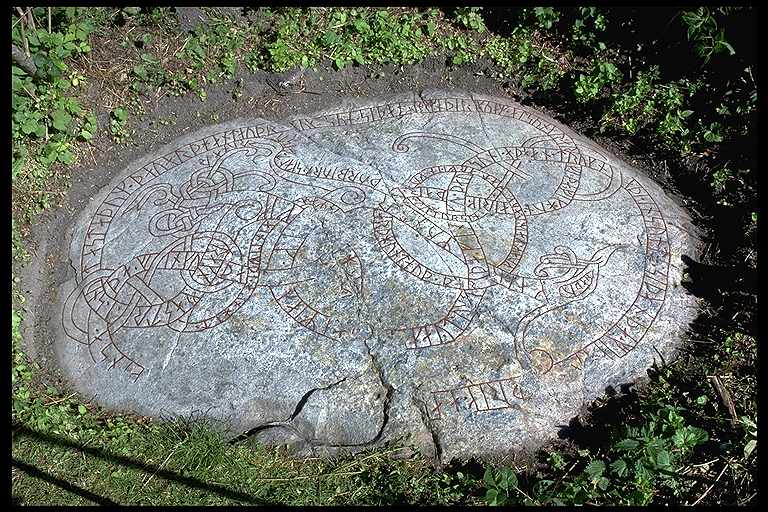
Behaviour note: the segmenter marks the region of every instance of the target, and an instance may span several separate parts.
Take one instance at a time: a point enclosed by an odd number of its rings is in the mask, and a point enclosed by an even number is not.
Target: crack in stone
[[[304,394],[297,404],[293,412],[287,421],[291,421],[297,417],[300,414],[309,398],[317,391],[322,390],[328,390],[343,382],[347,380],[347,377],[345,377],[340,380],[323,387],[312,388]]]
[[[348,377],[345,377],[340,380],[324,386],[312,388],[303,395],[295,407],[293,412],[286,420],[269,422],[258,425],[248,430],[229,441],[229,444],[234,444],[245,440],[252,437],[262,431],[271,428],[283,427],[291,431],[301,438],[309,445],[313,440],[307,440],[305,436],[294,426],[292,422],[301,412],[309,399],[316,391],[323,390],[328,390],[346,381]]]
[[[414,399],[423,404],[423,408],[418,405],[416,407],[423,425],[426,427],[430,434],[434,449],[434,459],[438,466],[442,466],[442,454],[443,450],[441,444],[440,445],[439,433],[428,415],[428,404],[420,400]]]
[[[374,445],[380,440],[389,421],[389,413],[394,392],[394,388],[386,379],[382,368],[379,364],[366,339],[363,342],[371,359],[371,365],[376,372],[378,378],[380,383],[386,390],[383,407],[383,418],[379,429],[376,435],[371,440],[361,443],[339,444],[330,444],[312,445],[315,446],[325,446],[337,448],[352,447],[362,447]]]

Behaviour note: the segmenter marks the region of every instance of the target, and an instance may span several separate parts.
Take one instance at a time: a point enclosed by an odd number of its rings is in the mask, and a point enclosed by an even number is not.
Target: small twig
[[[276,94],[281,95],[285,94],[284,93],[284,92],[279,90],[273,85],[269,79],[265,79],[265,82],[274,90]]]
[[[48,7],[48,31],[50,35],[52,32],[52,27],[51,18],[52,18],[51,14],[52,8],[50,7]]]
[[[37,31],[34,15],[31,7],[27,9],[27,17],[29,21],[30,27],[33,31]]]
[[[695,502],[691,504],[691,506],[695,506],[696,505],[703,500],[714,487],[715,485],[720,479],[728,467],[728,464],[726,464],[718,476],[715,480],[706,490]]]
[[[720,378],[721,377],[714,375],[716,376],[708,376],[708,378],[713,384],[724,405],[726,406],[731,417],[732,423],[735,427],[738,423],[738,419],[733,401],[727,388]]]
[[[20,28],[21,35],[24,45],[24,51],[27,58],[30,59],[31,57],[28,40],[26,36],[26,27],[25,29],[26,21],[26,17],[25,17],[22,9],[18,7],[15,8],[19,14],[19,21],[21,21]]]
[[[181,48],[175,52],[176,56],[182,52],[186,47],[186,46],[191,39],[191,36],[187,38]]]
[[[17,18],[12,25],[11,30],[13,30],[16,26],[22,19],[23,18],[18,17]]]
[[[554,492],[560,484],[565,477],[577,466],[578,462],[578,461],[573,463],[569,469],[562,475],[560,477],[555,484],[555,485],[552,492],[554,493]]]
[[[720,459],[713,459],[711,461],[699,464],[692,465],[692,467],[702,467],[707,466],[715,462]]]
[[[36,100],[38,99],[36,95],[31,91],[29,90],[24,86],[22,86],[22,87],[27,94],[31,97]]]
[[[75,395],[75,393],[72,393],[72,394],[54,401],[45,404],[46,406],[50,406],[67,400]]]
[[[144,489],[154,477],[163,467],[170,459],[184,441],[181,441],[176,445],[166,458],[157,468],[153,473],[144,483],[138,492]]]
[[[750,497],[743,501],[738,504],[740,505],[744,505],[750,503],[754,498],[757,494],[757,491],[750,496]]]
[[[540,56],[549,61],[555,64],[557,64],[557,62],[553,59],[549,57],[542,51],[540,54]]]
[[[354,460],[350,463],[340,468],[342,470],[347,469],[357,464],[359,464],[365,461],[378,456],[382,456],[397,452],[405,449],[405,447],[400,447],[380,453],[375,453],[358,460]],[[312,460],[310,459],[304,459],[307,460]]]

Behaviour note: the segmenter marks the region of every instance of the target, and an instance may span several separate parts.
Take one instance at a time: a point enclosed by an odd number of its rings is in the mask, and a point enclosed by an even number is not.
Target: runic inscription
[[[82,214],[72,242],[72,264],[76,274],[60,310],[66,343],[88,358],[87,368],[106,382],[117,374],[139,386],[179,367],[187,376],[217,361],[198,356],[187,364],[185,346],[216,340],[219,353],[229,345],[252,358],[227,356],[227,366],[255,364],[265,376],[260,388],[301,363],[322,373],[322,367],[336,368],[345,357],[379,358],[380,374],[401,380],[392,389],[411,390],[423,421],[446,426],[543,411],[590,368],[616,370],[665,333],[674,292],[680,233],[658,188],[603,150],[529,108],[506,101],[440,93],[431,99],[420,96],[296,117],[282,124],[258,121],[209,128],[199,137],[191,136],[116,178]],[[273,367],[260,351],[280,347]],[[307,401],[325,395],[301,391]],[[327,382],[309,388],[331,392]],[[550,382],[559,382],[557,392],[545,389]],[[152,352],[141,344],[157,343]]]

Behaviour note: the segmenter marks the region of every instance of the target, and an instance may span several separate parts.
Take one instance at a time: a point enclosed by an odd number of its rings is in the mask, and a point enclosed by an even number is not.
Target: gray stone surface
[[[649,179],[594,144],[542,114],[504,99],[453,92],[432,91],[368,102],[351,102],[330,110],[277,123],[254,119],[214,126],[188,136],[132,164],[95,197],[71,228],[70,275],[58,294],[56,359],[71,386],[107,407],[157,416],[200,414],[219,421],[234,435],[249,431],[257,441],[292,444],[298,453],[332,453],[339,448],[358,449],[400,437],[442,460],[510,453],[540,445],[555,436],[587,401],[603,395],[607,387],[635,381],[660,355],[670,358],[696,311],[696,301],[682,289],[680,254],[695,254],[697,242],[685,212]]]

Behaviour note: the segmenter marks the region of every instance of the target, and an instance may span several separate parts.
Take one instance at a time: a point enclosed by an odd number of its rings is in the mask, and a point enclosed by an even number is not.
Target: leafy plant
[[[527,33],[522,32],[510,37],[492,36],[486,44],[486,51],[493,61],[505,71],[505,73],[510,74],[517,70],[530,59],[533,52],[533,48],[531,40]]]
[[[613,63],[604,61],[599,61],[590,75],[580,74],[575,86],[575,93],[577,100],[583,103],[593,100],[598,97],[606,86],[617,83],[621,78],[621,73]]]
[[[486,25],[479,11],[483,8],[477,7],[457,7],[454,12],[454,15],[459,24],[459,25],[481,33],[486,30]]]
[[[451,61],[453,65],[460,65],[469,62],[474,62],[479,54],[479,47],[473,39],[463,35],[445,37],[441,42],[442,45],[452,52]]]
[[[508,468],[498,469],[493,469],[489,467],[485,471],[483,479],[486,486],[486,490],[485,499],[488,504],[493,506],[506,504],[512,500],[516,495],[518,481],[515,472]]]
[[[596,52],[602,51],[606,49],[605,43],[597,40],[598,32],[604,32],[607,27],[607,21],[603,13],[601,13],[597,7],[579,7],[577,16],[572,27],[571,38],[573,41]]]
[[[710,58],[714,55],[727,52],[731,55],[735,55],[735,50],[725,38],[725,33],[723,29],[719,29],[715,17],[708,7],[700,7],[693,11],[683,11],[681,17],[687,28],[687,33],[688,39],[694,42],[698,55],[703,58],[705,63],[709,62]]]
[[[706,141],[711,142],[723,142],[723,127],[721,123],[717,122],[713,122],[704,130],[703,137]]]
[[[207,24],[198,25],[193,36],[189,39],[179,57],[189,59],[191,67],[197,70],[213,65],[208,73],[209,81],[215,82],[222,78],[227,79],[233,78],[237,69],[236,52],[243,46],[245,39],[244,30],[233,24],[228,19],[213,19]]]
[[[510,37],[492,36],[486,44],[485,50],[489,56],[503,71],[505,76],[520,77],[520,85],[525,88],[535,87],[544,91],[554,89],[559,83],[565,72],[548,49],[543,46],[534,44],[534,34],[528,29],[515,29]]]
[[[553,25],[559,21],[561,13],[552,7],[533,7],[533,13],[538,27],[544,29],[551,29]]]
[[[116,143],[123,143],[128,136],[126,129],[128,114],[125,108],[121,107],[117,107],[110,112],[110,130]]]
[[[686,424],[679,408],[668,406],[662,406],[647,416],[646,422],[639,426],[627,425],[620,440],[614,444],[607,457],[597,457],[588,450],[579,450],[579,459],[567,469],[568,463],[563,456],[555,452],[549,455],[549,464],[556,471],[561,472],[561,477],[556,480],[549,478],[534,479],[525,490],[521,489],[516,475],[510,469],[496,470],[487,468],[484,479],[486,490],[485,499],[488,504],[520,503],[530,505],[564,505],[601,504],[646,505],[652,501],[659,488],[667,488],[672,494],[679,494],[690,486],[690,482],[678,477],[679,470],[691,456],[695,448],[708,440],[708,434],[704,430]],[[570,477],[565,478],[576,466],[581,466],[581,470]]]

